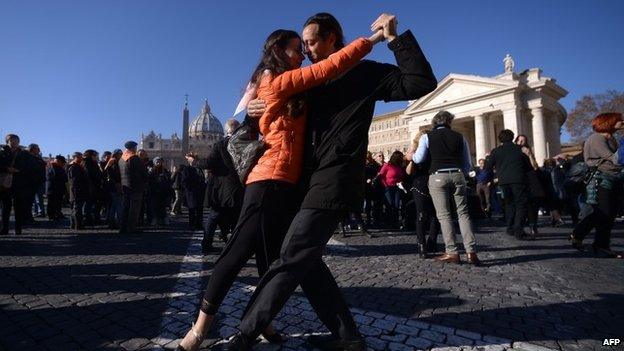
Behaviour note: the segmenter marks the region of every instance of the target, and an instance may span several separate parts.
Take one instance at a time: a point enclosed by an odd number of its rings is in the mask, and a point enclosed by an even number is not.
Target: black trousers
[[[250,300],[240,324],[240,330],[245,336],[255,339],[266,327],[283,307],[298,285],[302,287],[303,291],[320,319],[331,332],[335,336],[345,340],[352,340],[360,337],[357,327],[335,280],[322,258],[322,254],[338,223],[346,214],[341,211],[314,209],[301,209],[296,215],[289,228],[283,243],[279,258],[262,278]]]
[[[139,218],[142,204],[143,196],[143,192],[128,192],[124,191],[122,195],[122,208],[120,222],[120,233],[133,233],[137,228],[139,222]]]
[[[53,220],[63,217],[62,210],[63,193],[57,192],[53,192],[48,195],[48,200],[47,207],[48,217]]]
[[[440,224],[437,218],[434,206],[431,197],[422,191],[413,188],[412,193],[414,200],[416,212],[416,234],[419,243],[424,245],[428,242],[431,242],[433,247],[437,241],[437,236],[440,231]],[[428,232],[428,240],[425,240],[425,233]]]
[[[32,206],[30,199],[30,194],[26,195],[19,195],[10,190],[0,194],[2,205],[2,227],[0,232],[4,233],[8,233],[10,220],[11,209],[13,208],[15,217],[15,233],[21,233],[22,227],[26,220]]]
[[[203,207],[201,206],[200,206],[192,208],[188,208],[189,226],[191,229],[196,230],[201,230],[203,227]]]
[[[529,194],[529,189],[527,184],[517,183],[515,184],[508,184],[500,185],[501,190],[503,193],[505,208],[505,213],[507,229],[507,233],[512,233],[516,235],[521,235],[524,230],[524,221],[526,220],[528,212]]]
[[[297,199],[294,194],[295,185],[279,181],[260,181],[247,185],[240,215],[232,237],[217,261],[205,291],[200,307],[203,312],[214,315],[240,271],[251,256],[256,255],[256,263],[259,275],[264,275],[273,261],[279,257],[279,251],[284,237],[298,207]]]
[[[606,189],[599,187],[597,189],[597,204],[593,206],[593,212],[589,215],[583,218],[573,230],[573,235],[578,239],[583,240],[587,234],[589,234],[593,228],[597,228],[594,240],[594,245],[601,248],[610,248],[611,233],[618,210],[618,203],[621,203],[621,192],[617,186],[612,189]]]
[[[225,237],[226,235],[234,230],[240,212],[240,208],[216,208],[210,207],[206,209],[206,213],[204,221],[204,236],[202,242],[202,247],[211,247],[214,239],[215,231],[218,225],[221,230],[221,237]]]

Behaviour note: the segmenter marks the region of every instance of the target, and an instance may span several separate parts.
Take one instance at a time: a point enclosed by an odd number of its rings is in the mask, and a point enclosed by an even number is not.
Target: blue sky
[[[67,153],[92,147],[101,151],[120,147],[125,140],[138,138],[152,129],[166,136],[181,131],[181,111],[185,94],[189,94],[191,116],[196,115],[206,97],[215,115],[223,121],[231,115],[253,68],[257,62],[264,39],[273,29],[286,28],[299,31],[307,16],[322,11],[332,12],[342,23],[348,40],[369,34],[369,24],[383,11],[398,15],[400,31],[411,28],[428,57],[439,80],[451,72],[491,76],[502,73],[504,55],[508,52],[514,57],[517,71],[537,66],[571,93],[561,101],[568,111],[581,96],[613,89],[623,90],[624,74],[624,1],[415,1],[165,1],[161,0],[107,1],[56,1],[0,0],[0,134],[18,133],[25,144],[37,141],[45,154]],[[386,46],[377,46],[369,58],[386,62],[395,62]],[[376,112],[381,113],[405,107],[404,103],[380,104]]]

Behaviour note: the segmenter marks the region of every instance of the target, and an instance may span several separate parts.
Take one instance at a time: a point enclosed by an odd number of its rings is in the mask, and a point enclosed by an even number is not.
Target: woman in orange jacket
[[[251,171],[247,179],[243,206],[232,238],[217,261],[200,306],[200,312],[196,322],[180,343],[178,349],[189,351],[198,349],[209,329],[215,314],[237,275],[250,257],[255,254],[258,271],[261,277],[277,257],[285,234],[298,208],[296,184],[301,176],[306,112],[304,92],[333,78],[353,67],[371,50],[373,45],[384,39],[380,32],[367,39],[363,38],[357,39],[326,59],[310,66],[300,68],[303,59],[301,38],[296,32],[282,29],[273,32],[265,42],[261,60],[251,77],[251,84],[257,87],[258,98],[265,100],[267,105],[266,111],[259,120],[259,128],[266,146],[265,151]],[[262,335],[271,342],[282,342],[282,337],[270,328]]]

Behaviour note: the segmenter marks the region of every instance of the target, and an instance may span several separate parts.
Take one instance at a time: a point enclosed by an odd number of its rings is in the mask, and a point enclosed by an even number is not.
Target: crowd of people
[[[624,128],[621,113],[598,114],[591,124],[594,132],[583,145],[583,152],[573,157],[562,155],[536,161],[529,138],[506,129],[498,134],[499,145],[473,166],[470,147],[463,135],[453,130],[453,113],[441,110],[433,117],[430,129],[417,133],[408,152],[393,151],[386,163],[384,154],[367,152],[367,134],[376,100],[414,100],[436,89],[436,77],[411,31],[397,35],[395,17],[384,13],[371,25],[374,35],[345,44],[339,22],[328,13],[312,16],[305,24],[302,38],[295,31],[277,30],[268,37],[260,61],[250,80],[245,124],[232,119],[225,123],[226,138],[216,143],[208,155],[186,154],[187,163],[168,170],[159,156],[152,159],[131,140],[123,148],[100,154],[93,149],[74,153],[69,162],[61,155],[46,163],[35,143],[23,150],[18,135],[8,134],[0,154],[1,234],[8,234],[10,213],[14,209],[16,235],[36,216],[48,216],[50,221],[64,220],[63,205],[71,205],[70,229],[77,231],[103,225],[122,234],[135,234],[151,226],[168,226],[168,216],[178,216],[187,208],[189,229],[203,232],[202,252],[213,252],[213,238],[218,226],[226,245],[214,267],[201,303],[197,320],[180,343],[180,350],[196,350],[209,330],[217,310],[242,267],[254,254],[260,280],[241,321],[240,330],[227,346],[232,350],[249,350],[261,333],[269,342],[280,343],[285,339],[270,324],[297,286],[301,287],[332,336],[312,336],[309,341],[322,349],[365,350],[364,341],[330,271],[321,258],[325,247],[337,228],[344,236],[356,230],[372,239],[379,229],[415,232],[420,258],[431,257],[442,263],[455,264],[462,262],[455,236],[457,222],[468,264],[480,265],[474,231],[479,219],[498,217],[505,222],[505,232],[519,240],[533,240],[539,233],[539,213],[550,215],[551,226],[564,225],[563,215],[569,215],[575,227],[569,238],[574,249],[583,250],[582,240],[595,228],[594,252],[605,257],[622,258],[622,254],[610,249],[611,230],[622,206],[624,153],[614,133]],[[264,143],[250,168],[242,167],[233,153],[254,120]],[[385,40],[397,59],[397,66],[362,60],[377,43]],[[302,46],[313,64],[302,68]],[[442,234],[444,246],[438,247],[438,234]]]

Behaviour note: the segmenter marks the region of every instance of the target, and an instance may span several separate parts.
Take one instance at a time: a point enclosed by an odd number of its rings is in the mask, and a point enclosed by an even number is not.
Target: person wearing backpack
[[[585,162],[590,169],[595,168],[591,173],[591,177],[586,188],[586,203],[591,206],[591,213],[585,216],[576,226],[569,238],[573,248],[583,252],[582,240],[595,227],[595,237],[592,246],[593,252],[602,257],[624,259],[624,254],[610,249],[611,233],[618,209],[622,202],[622,167],[619,162],[618,142],[613,135],[616,131],[624,129],[624,122],[621,113],[601,113],[592,120],[592,127],[594,131],[585,142],[583,152]]]

